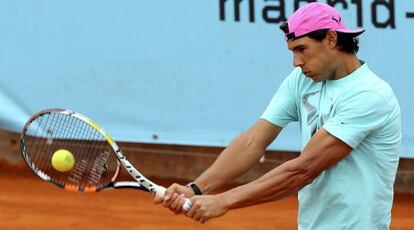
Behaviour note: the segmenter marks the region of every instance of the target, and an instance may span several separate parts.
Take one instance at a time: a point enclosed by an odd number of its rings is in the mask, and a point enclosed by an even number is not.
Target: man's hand
[[[195,196],[190,199],[192,203],[192,208],[185,214],[189,217],[199,222],[204,224],[206,222],[210,219],[222,216],[228,211],[227,207],[226,207],[224,199],[219,195],[203,195],[201,196]]]
[[[183,212],[182,207],[184,205],[185,199],[194,196],[194,193],[192,189],[186,186],[181,185],[174,183],[166,190],[166,193],[164,199],[159,198],[155,197],[153,202],[157,204],[161,204],[165,207],[170,209],[173,213],[178,214],[182,213]]]

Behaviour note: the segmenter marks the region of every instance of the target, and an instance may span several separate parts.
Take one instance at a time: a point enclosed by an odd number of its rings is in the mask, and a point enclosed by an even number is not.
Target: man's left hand
[[[217,195],[203,195],[199,196],[195,196],[191,198],[192,208],[185,214],[189,217],[201,223],[204,223],[213,218],[219,217],[225,214],[228,210],[226,207],[224,200],[221,196]]]

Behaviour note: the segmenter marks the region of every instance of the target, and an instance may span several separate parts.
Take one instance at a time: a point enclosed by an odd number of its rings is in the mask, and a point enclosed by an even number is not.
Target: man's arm
[[[208,194],[216,189],[238,177],[244,173],[256,162],[257,162],[264,153],[268,145],[270,145],[280,132],[281,128],[263,119],[260,119],[249,129],[234,139],[227,148],[223,151],[212,165],[194,181],[198,184],[204,194]]]
[[[258,179],[245,185],[240,186],[216,196],[196,196],[191,199],[193,206],[187,214],[190,217],[203,223],[209,219],[220,216],[229,210],[261,203],[272,200],[280,199],[297,191],[311,182],[322,172],[335,164],[349,154],[353,149],[342,141],[330,134],[322,128],[316,132],[303,151],[300,156],[287,162],[272,170]]]
[[[281,128],[263,119],[259,119],[252,127],[235,138],[210,167],[195,180],[196,184],[201,188],[203,194],[207,194],[243,174],[256,162],[257,162],[264,153],[267,147],[277,136],[280,132]],[[184,202],[184,198],[178,194],[184,194],[188,197],[195,195],[190,188],[178,184],[174,184],[168,188],[168,189],[164,200],[153,200],[157,203],[163,202],[164,207],[168,207],[173,211],[177,213],[181,212],[181,207]]]

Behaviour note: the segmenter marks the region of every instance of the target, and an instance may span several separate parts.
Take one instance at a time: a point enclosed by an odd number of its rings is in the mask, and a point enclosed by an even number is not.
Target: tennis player
[[[183,196],[190,197],[193,205],[186,215],[202,223],[223,215],[230,210],[280,199],[298,192],[299,206],[298,229],[389,229],[393,199],[393,189],[399,158],[401,135],[400,112],[399,104],[390,86],[373,72],[364,61],[358,59],[356,54],[359,48],[357,38],[364,30],[351,30],[346,27],[343,19],[337,11],[327,4],[314,2],[305,5],[292,14],[281,28],[284,32],[288,48],[293,52],[293,64],[296,68],[286,77],[261,117],[252,127],[235,138],[210,167],[188,186],[174,184],[168,188],[165,200],[154,200],[177,213],[182,212]],[[295,121],[300,122],[303,149],[298,157],[286,162],[275,168],[256,180],[219,194],[211,195],[216,189],[246,172],[264,153],[267,147],[287,124]]]

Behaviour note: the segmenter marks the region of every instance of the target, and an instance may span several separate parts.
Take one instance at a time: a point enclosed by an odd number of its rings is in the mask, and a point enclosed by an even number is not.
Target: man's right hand
[[[159,204],[163,203],[161,204],[165,207],[170,209],[173,213],[178,214],[182,213],[185,210],[182,210],[185,200],[185,198],[190,198],[195,195],[192,189],[186,186],[174,183],[167,189],[165,195],[164,199],[156,198],[154,199],[154,203]]]

